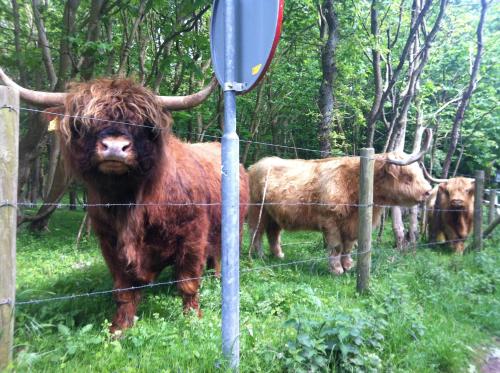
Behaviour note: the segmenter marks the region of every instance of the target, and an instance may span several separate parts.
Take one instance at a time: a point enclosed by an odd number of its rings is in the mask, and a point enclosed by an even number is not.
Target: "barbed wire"
[[[121,124],[138,127],[148,128],[152,127],[143,124],[105,119],[86,116],[77,116],[64,113],[51,112],[46,110],[41,110],[33,108],[23,107],[18,107],[22,111],[27,111],[48,114],[63,117],[67,117],[75,119],[79,118],[83,119],[99,121],[110,123]],[[240,138],[238,142],[245,143],[254,144],[277,148],[309,152],[322,155],[323,151],[315,149],[300,147],[278,144]],[[357,158],[366,158],[372,160],[384,161],[388,162],[387,159],[364,157],[360,155],[347,154],[333,155],[332,158],[340,157]],[[190,135],[199,136],[201,134],[191,131],[167,128],[169,129],[170,130],[175,133],[189,134]],[[222,136],[203,134],[203,137],[213,139],[222,140]],[[453,177],[460,177],[473,178],[476,176],[463,174],[458,174]],[[167,129],[165,128],[154,128],[162,131]]]
[[[44,110],[35,109],[35,108],[20,107],[19,110],[48,114],[56,116],[65,117],[76,119],[78,118],[82,119],[98,121],[109,123],[121,124],[138,127],[148,128],[152,127],[143,124],[105,119],[93,117],[72,115],[64,113],[52,112]],[[267,146],[277,148],[304,151],[320,154],[324,153],[323,151],[315,149],[278,144],[246,139],[239,139],[239,142],[243,143],[247,143]],[[332,156],[336,157],[366,158],[371,160],[388,161],[383,159],[364,157],[360,155],[346,154]],[[162,131],[165,130],[171,130],[175,133],[177,132],[199,136],[200,134],[191,131],[181,130],[174,130],[170,128],[154,128]],[[214,139],[221,140],[222,136],[203,134],[203,137]]]
[[[37,304],[55,301],[67,300],[85,297],[96,296],[143,289],[176,284],[183,282],[207,279],[208,278],[217,277],[214,273],[201,276],[184,279],[167,281],[148,284],[123,288],[113,289],[77,294],[65,295],[39,299],[36,299],[25,301],[16,302],[16,305],[22,305]],[[240,269],[240,273],[244,274],[249,272],[258,271],[266,269],[286,266],[328,259],[328,257],[322,256],[319,257],[293,261],[284,263],[280,263],[252,268],[248,268]],[[362,253],[341,254],[340,257],[351,255],[357,255],[369,252],[372,250],[369,250]]]
[[[209,207],[218,206],[222,206],[222,202],[212,202],[208,203],[200,202],[171,202],[125,203],[51,203],[49,202],[40,204],[31,202],[16,202],[4,200],[0,202],[0,207],[15,207],[38,208],[42,206],[54,206],[57,208],[75,208],[79,207],[83,208],[102,207],[108,208],[119,207],[125,207],[129,208],[138,207],[151,207],[155,206],[162,207],[174,207],[205,206]],[[378,204],[340,203],[292,201],[284,202],[250,202],[240,203],[241,206],[277,206],[281,205],[286,206],[308,206],[331,207],[369,207],[390,208],[394,207],[409,208],[408,206]],[[427,208],[427,211],[465,212],[467,210],[458,208],[455,209]],[[490,202],[484,202],[486,206]]]
[[[208,278],[219,277],[215,274],[207,274],[202,276],[183,279],[159,282],[123,288],[105,290],[89,292],[77,294],[63,295],[45,298],[15,302],[15,306],[20,306],[38,304],[56,301],[62,301],[88,297],[105,295],[129,291],[139,290],[177,284],[183,282],[208,279]],[[283,263],[278,263],[262,266],[250,268],[240,268],[240,275],[272,268],[277,268],[313,262],[323,260],[328,260],[332,255],[304,259],[291,261]],[[355,251],[349,253],[342,253],[334,257],[339,258],[350,256],[357,256],[373,252],[388,252],[390,251],[397,252],[395,248],[388,249],[380,247],[361,252]],[[466,241],[463,239],[453,239],[455,240],[435,241],[436,242],[409,245],[408,248],[413,249],[433,246]],[[280,246],[295,246],[307,244],[323,244],[319,241],[307,241],[309,242],[286,243]],[[0,304],[11,304],[11,300],[1,299]]]
[[[55,116],[66,117],[75,119],[79,118],[82,119],[99,121],[109,123],[122,124],[137,127],[147,128],[151,129],[151,126],[146,126],[146,125],[128,122],[111,120],[92,117],[84,116],[76,116],[68,114],[62,113],[53,112],[31,108],[23,107],[18,108],[25,111],[54,115]],[[284,145],[251,140],[245,139],[239,139],[239,142],[246,143],[254,143],[259,145],[263,145],[277,148],[281,148],[295,150],[306,151],[321,154],[321,150],[300,147],[296,147]],[[185,134],[189,134],[199,136],[199,134],[195,132],[183,130],[172,130],[174,133],[181,132]],[[203,137],[221,140],[222,136],[203,134]],[[348,157],[360,157],[355,155],[342,155]],[[155,128],[162,131],[168,129],[164,128]]]

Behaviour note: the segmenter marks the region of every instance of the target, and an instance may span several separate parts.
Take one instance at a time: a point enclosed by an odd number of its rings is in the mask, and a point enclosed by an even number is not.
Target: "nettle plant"
[[[361,372],[372,372],[379,371],[382,367],[382,361],[380,357],[383,349],[384,331],[388,323],[382,318],[375,319],[357,309],[348,312],[342,312],[325,316],[321,321],[311,320],[288,320],[284,325],[295,329],[295,339],[287,341],[282,359],[287,370],[297,372],[318,372],[331,371],[348,372],[352,371]]]

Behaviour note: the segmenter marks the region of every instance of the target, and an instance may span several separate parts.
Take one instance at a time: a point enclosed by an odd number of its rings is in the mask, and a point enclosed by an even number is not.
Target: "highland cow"
[[[453,250],[457,254],[462,254],[464,250],[464,242],[470,234],[472,230],[475,184],[473,178],[457,177],[444,180],[439,180],[442,182],[434,188],[426,204],[428,211],[428,225],[429,235],[432,241],[448,241]]]
[[[266,232],[271,250],[276,257],[284,257],[280,242],[280,230],[309,230],[322,232],[330,254],[330,270],[337,275],[352,268],[351,250],[357,239],[358,225],[359,181],[360,161],[359,157],[343,157],[314,160],[287,160],[269,156],[249,167],[250,193],[249,224],[251,244],[262,256],[262,233]],[[409,155],[402,153],[386,153],[375,156],[374,173],[374,193],[373,224],[378,224],[383,209],[380,205],[412,206],[425,200],[431,191],[431,186],[425,179],[416,161],[421,158],[429,146],[432,132],[428,131],[425,149],[415,154]]]
[[[167,265],[173,265],[178,288],[181,293],[185,310],[193,309],[201,315],[199,309],[198,292],[201,274],[209,258],[220,273],[221,221],[221,175],[220,144],[214,143],[192,145],[182,142],[171,133],[172,118],[168,110],[186,109],[200,104],[210,93],[214,84],[193,95],[181,97],[157,96],[142,86],[126,79],[101,79],[85,83],[72,83],[68,93],[52,93],[32,91],[18,86],[0,70],[0,78],[8,85],[16,87],[24,100],[42,107],[59,105],[46,111],[50,112],[59,111],[66,115],[59,120],[58,128],[64,157],[70,171],[82,180],[87,187],[89,208],[88,212],[95,232],[100,242],[102,253],[113,278],[115,290],[150,284]],[[112,322],[111,331],[132,327],[141,291],[132,289],[114,292],[117,310]],[[245,170],[240,168],[240,227],[242,227],[248,203],[248,182]]]

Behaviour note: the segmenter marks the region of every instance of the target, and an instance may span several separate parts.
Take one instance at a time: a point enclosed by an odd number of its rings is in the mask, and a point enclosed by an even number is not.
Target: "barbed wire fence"
[[[14,154],[8,167],[0,168],[1,181],[0,186],[0,235],[8,238],[0,245],[1,263],[0,278],[2,285],[0,289],[0,310],[2,333],[0,343],[0,361],[10,361],[12,357],[12,347],[14,324],[14,308],[44,303],[65,301],[107,295],[134,290],[144,290],[159,287],[175,285],[181,282],[213,278],[217,275],[210,273],[197,277],[158,282],[136,286],[70,294],[61,294],[50,297],[15,301],[15,235],[16,225],[15,220],[18,208],[33,208],[40,205],[29,202],[17,202],[17,176],[11,170],[16,167],[18,134],[11,136],[3,136],[2,132],[6,127],[8,131],[19,128],[19,110],[34,112],[48,112],[36,109],[19,107],[15,100],[0,103],[0,127],[0,150],[6,149]],[[371,245],[372,233],[368,231],[359,232],[358,241],[367,243],[358,245],[358,252],[340,254],[338,258],[353,255],[358,257],[358,291],[365,291],[368,287],[368,281],[370,274],[370,255],[374,252],[388,250],[380,247],[373,249]],[[334,207],[341,206],[357,208],[361,214],[365,213],[371,222],[371,211],[373,207],[388,208],[394,206],[373,203],[373,196],[358,203],[339,203],[292,201],[265,202],[265,189],[262,201],[247,204],[251,206],[257,206],[261,208],[272,205],[317,206]],[[58,208],[70,207],[93,208],[106,208],[117,207],[138,208],[152,206],[176,206],[180,207],[199,206],[221,206],[220,202],[210,203],[200,201],[175,203],[158,201],[149,203],[43,203]],[[484,175],[481,170],[475,175],[476,185],[476,205],[474,209],[474,245],[477,250],[482,248],[483,185]],[[329,260],[330,256],[321,255],[316,257],[289,261],[248,268],[241,268],[240,272],[244,275],[250,273],[270,269]],[[320,150],[296,147],[242,139],[241,142],[269,146],[275,148],[286,148],[320,154]],[[489,193],[489,222],[494,219],[498,205],[496,201],[497,192],[492,189]],[[463,239],[458,239],[415,244],[411,248],[431,248],[437,245],[463,242]],[[365,171],[361,171],[360,180],[364,180],[362,188],[373,188],[373,172],[370,177]],[[357,157],[365,163],[373,165],[375,158],[372,153],[364,156],[346,155],[346,157]],[[293,246],[311,244],[322,245],[319,241],[296,242],[284,243],[280,246]],[[108,122],[143,127],[150,127],[138,124],[105,120]],[[217,140],[222,137],[204,134],[206,138]],[[442,211],[462,211],[462,209],[436,209]],[[47,113],[59,116],[68,116],[60,113]],[[364,277],[364,283],[360,285],[359,279]],[[1,114],[8,110],[7,118]],[[2,138],[10,142],[2,144]],[[251,247],[255,238],[255,234],[252,238]],[[94,118],[84,118],[94,120],[102,120]],[[9,94],[5,97],[10,97],[15,95]],[[71,116],[72,120],[79,118]],[[366,197],[365,191],[362,196]]]

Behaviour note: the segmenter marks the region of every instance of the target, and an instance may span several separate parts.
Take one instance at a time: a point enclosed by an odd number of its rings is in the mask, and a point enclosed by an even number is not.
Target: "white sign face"
[[[283,14],[284,0],[236,0],[236,25],[234,29],[236,33],[236,42],[235,81],[227,83],[243,83],[237,90],[241,92],[247,92],[256,86],[265,73],[272,59],[280,37]],[[213,67],[219,83],[224,86],[224,35],[224,0],[214,0],[210,38]]]

